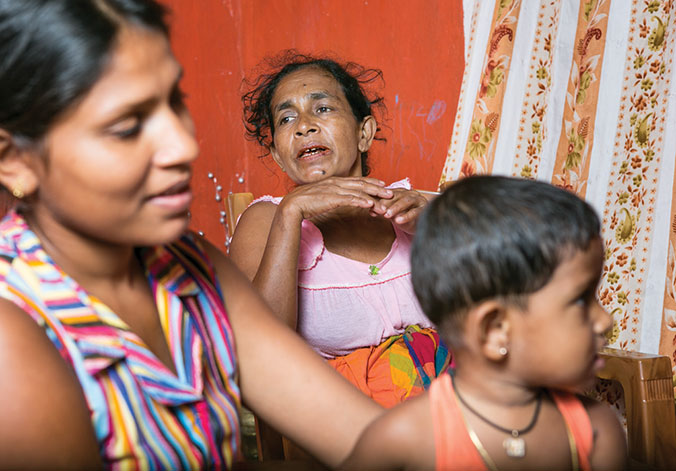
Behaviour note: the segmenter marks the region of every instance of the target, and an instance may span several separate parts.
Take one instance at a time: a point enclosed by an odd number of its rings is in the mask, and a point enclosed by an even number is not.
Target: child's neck
[[[515,378],[496,366],[475,361],[463,362],[456,356],[455,383],[456,387],[464,397],[470,397],[480,403],[489,403],[496,406],[511,407],[525,405],[533,402],[537,396],[541,388],[537,388],[527,385],[518,378]]]

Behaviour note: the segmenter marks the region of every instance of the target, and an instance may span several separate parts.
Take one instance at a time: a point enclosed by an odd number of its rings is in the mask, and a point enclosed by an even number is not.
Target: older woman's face
[[[182,102],[178,83],[182,71],[172,55],[166,38],[158,33],[132,27],[121,30],[109,62],[99,80],[74,109],[69,111],[51,127],[46,136],[43,147],[46,158],[34,157],[32,166],[39,185],[34,196],[33,211],[43,229],[54,231],[61,229],[106,242],[140,245],[166,242],[175,238],[187,227],[192,194],[190,190],[191,164],[198,153],[192,122]]]
[[[331,74],[319,68],[310,66],[296,71],[283,78],[278,85],[271,100],[271,112],[275,130],[271,152],[274,159],[295,183],[302,184],[320,180],[333,176],[361,176],[361,152],[368,150],[372,138],[366,135],[364,125],[365,120],[374,120],[370,116],[360,123],[355,118],[340,85]]]

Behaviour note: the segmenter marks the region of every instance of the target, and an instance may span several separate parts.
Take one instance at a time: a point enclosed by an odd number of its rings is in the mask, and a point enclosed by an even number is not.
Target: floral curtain
[[[615,320],[609,345],[617,348],[668,355],[676,365],[676,180],[673,173],[676,156],[676,92],[673,61],[676,36],[676,3],[670,0],[465,0],[466,67],[454,127],[440,185],[476,173],[492,173],[544,180],[573,191],[591,203],[601,216],[607,256],[598,298]]]

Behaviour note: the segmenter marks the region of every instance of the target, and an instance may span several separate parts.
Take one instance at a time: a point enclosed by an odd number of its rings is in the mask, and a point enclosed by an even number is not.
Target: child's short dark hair
[[[464,313],[475,304],[488,299],[501,299],[525,308],[526,296],[544,287],[561,261],[579,250],[586,250],[591,241],[600,237],[599,219],[591,206],[574,194],[544,182],[496,176],[474,176],[462,180],[452,185],[430,203],[419,220],[411,254],[413,286],[422,308],[429,318],[457,345],[459,339],[452,334],[461,331],[460,323]]]

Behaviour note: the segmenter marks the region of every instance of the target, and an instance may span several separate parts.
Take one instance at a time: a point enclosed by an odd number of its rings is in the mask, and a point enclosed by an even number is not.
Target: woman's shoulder
[[[258,227],[260,230],[262,225],[265,230],[268,230],[282,197],[277,197],[264,196],[253,200],[238,218],[236,224],[236,228],[245,227],[247,232]]]
[[[262,203],[270,203],[276,205],[280,205],[278,204],[282,201],[283,197],[274,197],[270,195],[264,195],[255,199],[249,204],[249,208],[257,204]]]
[[[97,449],[85,401],[77,379],[41,327],[16,305],[5,299],[0,299],[0,369],[3,373],[3,379],[0,383],[0,396],[3,402],[12,406],[3,412],[3,430],[7,433],[0,432],[0,454],[9,459],[24,456],[23,465],[39,468],[47,467],[46,463],[68,462],[59,459],[64,457],[71,463],[82,463],[78,467],[86,468],[98,466]],[[36,452],[35,443],[41,443]],[[32,372],[40,374],[26,374],[27,370]]]

